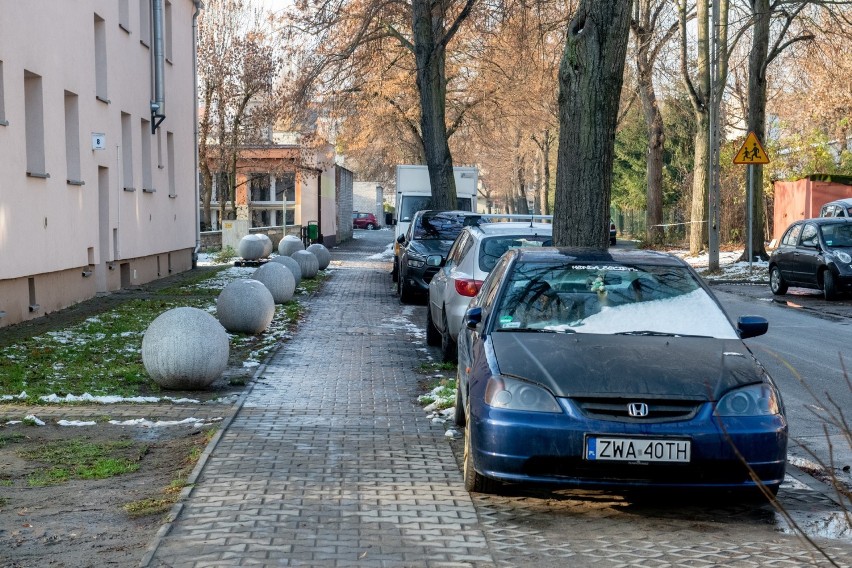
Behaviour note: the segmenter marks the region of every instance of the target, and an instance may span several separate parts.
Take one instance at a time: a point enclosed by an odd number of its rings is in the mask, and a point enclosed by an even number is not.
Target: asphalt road
[[[754,314],[766,317],[770,324],[766,335],[746,341],[777,383],[784,399],[792,440],[790,455],[812,459],[811,452],[826,464],[832,459],[837,467],[852,466],[852,441],[845,436],[849,428],[834,426],[832,422],[841,421],[852,405],[852,387],[843,366],[852,367],[848,354],[852,341],[852,298],[827,303],[817,291],[795,289],[787,296],[773,297],[766,285],[718,285],[713,287],[728,312],[734,319],[739,315]]]

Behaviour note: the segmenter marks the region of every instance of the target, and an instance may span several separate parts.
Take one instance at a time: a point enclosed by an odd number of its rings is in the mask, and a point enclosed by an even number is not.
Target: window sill
[[[50,178],[50,174],[48,173],[34,172],[27,171],[26,173],[28,177],[30,177],[42,179],[46,179]]]
[[[95,95],[97,100],[106,104],[111,104],[111,101],[108,99],[99,95]]]
[[[156,189],[152,188],[144,188],[142,189],[143,193],[155,193],[156,191]]]
[[[147,49],[151,49],[149,47],[149,44],[145,42],[145,40],[140,39],[140,44]]]
[[[118,25],[120,29],[127,33],[127,34],[131,34],[130,28],[129,30],[127,26],[126,28],[125,25],[121,23],[118,24]]]
[[[177,198],[177,194],[169,194],[168,197],[173,199],[176,198]]]
[[[9,122],[6,120],[0,120],[0,126],[9,126]]]
[[[135,192],[136,190],[136,188],[132,187],[125,187],[122,189],[126,192]]]
[[[77,180],[67,179],[67,184],[73,186],[81,186],[85,185],[85,182],[81,180]]]

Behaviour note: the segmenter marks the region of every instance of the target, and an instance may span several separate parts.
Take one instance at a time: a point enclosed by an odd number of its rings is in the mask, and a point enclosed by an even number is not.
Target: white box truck
[[[396,165],[396,200],[393,221],[395,226],[394,239],[394,263],[392,275],[395,282],[398,272],[399,245],[398,240],[399,236],[405,234],[416,211],[427,209],[431,209],[432,197],[430,178],[427,166],[423,165]],[[476,212],[477,208],[478,172],[477,167],[453,167],[457,198],[457,210]]]
[[[395,239],[407,231],[411,218],[416,211],[431,208],[432,197],[430,181],[427,165],[396,165],[396,199],[394,219],[395,223]],[[457,197],[457,209],[467,211],[477,211],[478,168],[473,167],[453,167]]]

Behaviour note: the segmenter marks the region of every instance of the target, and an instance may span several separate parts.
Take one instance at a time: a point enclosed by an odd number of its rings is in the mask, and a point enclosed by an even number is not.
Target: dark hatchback
[[[465,425],[464,478],[468,491],[498,492],[502,482],[530,482],[568,486],[630,489],[669,488],[708,488],[757,495],[753,473],[768,492],[775,493],[784,478],[788,429],[781,399],[775,384],[741,339],[766,333],[768,322],[757,316],[743,316],[734,327],[708,287],[684,261],[668,255],[644,251],[518,248],[504,254],[469,307],[458,344],[457,423]]]
[[[827,217],[796,221],[785,232],[778,247],[774,250],[769,260],[769,272],[770,288],[773,294],[782,295],[786,293],[789,286],[795,286],[822,290],[826,300],[836,299],[841,292],[846,292],[852,289],[852,219],[843,217]]]
[[[436,266],[427,266],[426,257],[434,255],[439,255],[445,258],[454,241],[465,226],[477,224],[481,221],[481,216],[472,212],[456,210],[450,211],[422,210],[415,213],[406,233],[396,239],[400,246],[397,281],[397,291],[403,303],[409,303],[420,297],[425,297],[428,292],[428,284],[440,268]]]

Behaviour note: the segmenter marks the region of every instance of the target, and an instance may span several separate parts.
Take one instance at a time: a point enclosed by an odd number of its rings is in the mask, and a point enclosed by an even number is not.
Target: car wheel
[[[838,297],[838,293],[835,278],[833,273],[830,269],[826,269],[823,273],[823,289],[825,300],[833,300]]]
[[[458,426],[463,428],[466,424],[466,418],[463,403],[463,398],[461,392],[462,387],[460,379],[457,372],[456,385],[457,383],[454,414],[454,423]]]
[[[448,324],[446,318],[446,311],[442,317],[443,329],[441,333],[441,346],[442,362],[454,362],[457,357],[457,345],[450,335]]]
[[[372,230],[376,227],[371,223],[368,223],[365,228],[367,230]]]
[[[435,326],[432,318],[430,305],[427,302],[427,312],[426,335],[426,339],[427,345],[436,346],[441,343],[441,335]]]
[[[414,295],[409,286],[406,286],[405,279],[401,273],[398,278],[397,286],[400,299],[401,303],[408,304],[414,301]]]
[[[771,292],[776,295],[782,295],[786,293],[788,289],[788,285],[781,274],[780,269],[776,266],[772,266],[770,270],[769,280]]]
[[[499,488],[499,483],[476,472],[473,463],[473,451],[471,437],[471,428],[469,424],[465,429],[463,466],[463,472],[465,489],[469,492],[490,493],[496,493]]]

